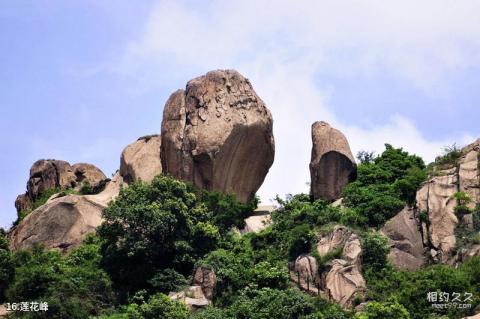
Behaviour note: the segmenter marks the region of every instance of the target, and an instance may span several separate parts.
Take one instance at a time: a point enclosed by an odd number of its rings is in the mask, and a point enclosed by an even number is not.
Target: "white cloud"
[[[274,130],[276,142],[276,160],[260,192],[263,199],[271,198],[275,195],[308,190],[304,184],[309,181],[308,165],[311,145],[310,126],[315,120],[326,120],[346,133],[354,152],[363,149],[381,152],[384,143],[388,142],[432,160],[442,147],[452,143],[453,139],[469,142],[469,136],[457,136],[441,141],[428,141],[408,119],[394,113],[387,123],[366,129],[342,121],[341,116],[334,116],[328,98],[329,91],[315,84],[316,75],[327,74],[346,77],[356,75],[368,76],[388,72],[411,82],[413,86],[434,94],[446,83],[451,72],[480,65],[480,2],[468,1],[353,1],[222,1],[218,0],[192,7],[185,3],[170,1],[161,1],[153,8],[142,35],[130,44],[118,67],[124,73],[142,78],[142,84],[190,78],[212,69],[235,68],[251,79],[256,90],[270,108],[274,117]]]

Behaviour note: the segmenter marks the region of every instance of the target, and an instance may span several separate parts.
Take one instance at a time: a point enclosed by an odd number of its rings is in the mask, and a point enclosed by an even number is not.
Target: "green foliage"
[[[356,157],[358,161],[362,164],[364,164],[373,163],[376,157],[375,154],[375,152],[370,152],[363,150],[358,152]]]
[[[468,309],[457,309],[453,308],[441,309],[432,308],[430,303],[427,298],[428,292],[444,292],[449,293],[451,297],[453,292],[462,293],[468,292],[474,295],[472,309],[476,307],[480,302],[478,295],[480,291],[480,257],[474,257],[468,260],[457,269],[446,265],[438,265],[430,266],[415,272],[401,271],[396,270],[387,264],[384,268],[373,271],[366,270],[365,275],[369,289],[367,298],[379,302],[389,302],[396,301],[408,310],[412,318],[417,319],[444,315],[450,318],[461,318],[467,315],[469,311]]]
[[[339,307],[328,303],[320,299],[311,297],[303,293],[296,289],[290,289],[282,290],[267,288],[263,288],[257,290],[245,289],[231,305],[222,309],[214,308],[210,308],[200,312],[193,317],[196,319],[227,319],[231,318],[246,319],[262,319],[279,318],[286,319],[309,318],[351,318],[350,314]]]
[[[228,304],[235,296],[236,292],[246,287],[256,288],[255,289],[264,287],[282,289],[287,287],[289,280],[286,264],[274,258],[270,261],[265,260],[259,261],[255,258],[255,254],[248,240],[242,238],[231,250],[219,249],[208,254],[204,259],[199,262],[199,265],[210,267],[214,269],[217,279],[217,285],[215,291],[216,302],[219,304]]]
[[[456,143],[455,143],[450,146],[446,146],[443,151],[443,155],[439,157],[435,160],[435,164],[440,167],[443,166],[454,166],[458,165],[458,161],[463,154],[461,148],[457,147]]]
[[[156,291],[167,293],[174,291],[179,291],[186,287],[188,283],[187,279],[181,274],[172,269],[169,268],[158,271],[154,276],[148,282],[152,287]]]
[[[363,250],[362,255],[362,261],[365,271],[370,271],[376,272],[386,267],[388,263],[387,255],[388,255],[390,249],[388,245],[388,239],[380,233],[376,232],[367,232],[362,235],[361,245]]]
[[[18,251],[13,254],[13,259],[15,266],[15,279],[7,291],[7,300],[14,302],[27,301],[43,301],[49,303],[48,318],[86,318],[91,315],[97,315],[104,309],[110,308],[114,300],[110,281],[107,275],[100,267],[100,248],[97,240],[91,237],[83,245],[64,258],[57,252],[44,250],[40,247],[35,247],[29,251]],[[31,312],[27,318],[42,318],[42,312],[35,313]]]
[[[387,318],[396,319],[410,319],[411,317],[407,310],[401,305],[396,302],[386,302],[384,303],[380,302],[371,302],[366,305],[365,310],[359,313],[354,317],[357,319],[383,319]]]
[[[120,195],[104,212],[105,222],[99,227],[98,232],[103,241],[102,247],[103,265],[110,275],[117,288],[125,292],[131,292],[146,288],[153,288],[148,283],[157,273],[169,268],[183,275],[189,275],[192,271],[194,263],[206,253],[216,247],[220,239],[219,229],[213,222],[212,212],[197,197],[192,188],[181,182],[169,177],[158,176],[149,184],[138,182],[134,183],[127,188],[121,190]]]
[[[190,318],[190,314],[186,306],[179,302],[171,300],[166,294],[155,294],[146,301],[141,298],[135,302],[121,308],[120,311],[112,314],[99,317],[98,319],[186,319]]]
[[[213,223],[218,226],[222,232],[227,232],[233,225],[240,229],[244,227],[244,220],[257,207],[258,202],[258,198],[254,198],[249,204],[243,204],[238,202],[233,194],[225,194],[218,192],[209,192],[203,191],[200,195],[201,200],[207,205],[208,210],[213,213]]]
[[[14,276],[14,266],[13,259],[8,247],[8,242],[3,229],[0,229],[0,303],[5,302],[5,293],[7,288],[9,284],[12,280]]]
[[[349,207],[361,215],[368,225],[374,227],[379,227],[383,225],[387,219],[391,218],[402,208],[407,204],[414,204],[416,191],[421,183],[426,179],[425,165],[422,159],[415,155],[411,155],[401,149],[397,149],[386,143],[386,150],[379,156],[373,159],[369,157],[368,160],[364,160],[358,167],[357,174],[357,180],[346,187],[344,191],[344,204]]]

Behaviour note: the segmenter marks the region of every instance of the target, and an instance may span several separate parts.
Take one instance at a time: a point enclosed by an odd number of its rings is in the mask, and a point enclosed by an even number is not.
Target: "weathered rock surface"
[[[238,200],[245,202],[251,199],[262,183],[274,159],[274,140],[272,130],[273,121],[270,112],[257,94],[248,80],[234,70],[221,70],[210,72],[188,82],[185,90],[178,90],[172,94],[165,105],[162,124],[161,137],[162,171],[180,179],[192,182],[197,186],[204,189],[236,194]]]
[[[127,146],[123,151],[121,156],[120,173],[126,182],[130,183],[137,180],[141,180],[145,182],[151,182],[155,176],[159,175],[162,172],[160,156],[160,148],[161,140],[159,135],[153,135],[149,136],[143,137],[133,143]]]
[[[107,179],[101,170],[93,165],[84,163],[76,164],[72,166],[67,162],[59,160],[39,160],[33,164],[30,170],[30,176],[27,185],[27,193],[18,196],[15,202],[15,206],[18,212],[24,211],[32,209],[33,202],[47,191],[54,188],[65,189],[80,187],[82,184],[87,183],[95,187]]]
[[[414,210],[407,207],[387,222],[381,231],[389,240],[390,250],[388,257],[392,264],[400,268],[410,270],[416,270],[425,264],[424,247],[420,230],[419,222],[414,215]]]
[[[315,122],[312,126],[312,140],[313,144],[312,149],[310,166],[311,182],[311,193],[315,199],[323,199],[329,201],[334,201],[340,198],[344,187],[351,181],[356,178],[356,165],[347,140],[341,132],[333,128],[327,122]]]
[[[212,301],[206,298],[200,286],[189,286],[186,290],[179,292],[170,292],[169,297],[174,300],[184,303],[188,309],[193,310],[204,308],[212,304]]]
[[[302,255],[297,258],[293,268],[290,272],[291,279],[303,290],[315,295],[321,294],[337,302],[344,307],[351,308],[355,297],[364,295],[366,287],[364,278],[361,272],[361,259],[362,251],[360,239],[357,235],[347,228],[343,226],[335,226],[331,232],[321,237],[317,246],[317,252],[322,257],[335,253],[332,257],[338,257],[330,260],[323,265],[321,274],[316,259],[309,255]]]
[[[195,272],[193,281],[193,285],[201,287],[204,295],[207,299],[212,300],[213,298],[214,291],[217,281],[216,275],[212,269],[204,267],[198,267]]]
[[[81,187],[81,185],[86,184],[90,185],[92,188],[96,188],[100,186],[100,184],[104,182],[107,178],[103,172],[98,168],[92,164],[84,163],[77,163],[72,166],[72,169],[75,176],[76,177],[75,182],[76,185]]]
[[[365,281],[360,271],[359,267],[355,264],[351,264],[347,261],[342,259],[335,259],[326,263],[327,267],[327,271],[322,274],[323,287],[331,298],[340,304],[345,307],[352,307],[355,297],[364,294],[366,287]]]
[[[338,249],[343,249],[347,241],[352,233],[346,226],[340,226],[336,225],[332,231],[324,236],[322,236],[317,244],[317,250],[318,254],[322,257]]]
[[[185,304],[190,310],[194,310],[206,307],[212,304],[213,295],[217,281],[216,276],[213,270],[208,268],[200,267],[195,270],[193,281],[193,284],[184,290],[179,292],[170,292],[169,296],[172,300],[176,300],[181,302]]]
[[[359,237],[349,229],[343,226],[335,226],[332,232],[322,237],[317,245],[317,251],[320,256],[324,256],[337,250],[341,250],[340,257],[327,262],[325,271],[321,274],[321,289],[331,298],[345,307],[351,307],[354,299],[357,294],[363,294],[366,286],[361,271],[361,258],[362,250]]]
[[[417,269],[423,265],[427,258],[434,262],[441,263],[457,264],[470,256],[477,254],[476,246],[463,248],[453,256],[456,249],[455,229],[458,227],[473,228],[473,214],[466,214],[460,219],[455,213],[455,209],[459,204],[453,195],[458,192],[465,192],[473,200],[466,205],[473,209],[480,201],[480,173],[479,166],[480,138],[478,140],[462,149],[462,154],[456,163],[438,165],[434,166],[433,173],[416,193],[417,206],[413,209],[406,208],[389,221],[381,231],[390,238],[391,250],[389,256],[391,261],[399,267],[412,270]]]
[[[29,214],[15,227],[9,232],[10,249],[14,250],[30,248],[35,244],[42,244],[48,249],[56,248],[66,250],[76,247],[83,241],[87,234],[92,233],[102,223],[102,211],[108,204],[112,200],[117,196],[123,183],[122,178],[117,174],[106,186],[103,192],[96,195],[69,195],[51,198],[46,204],[38,208]]]
[[[313,283],[317,283],[319,280],[318,265],[317,260],[313,257],[309,255],[301,255],[296,259],[295,264],[295,271],[299,274],[301,279],[307,280]]]
[[[273,206],[259,206],[253,213],[252,215],[245,219],[245,227],[241,231],[243,234],[252,232],[257,233],[268,227],[272,223],[271,214],[276,208]]]

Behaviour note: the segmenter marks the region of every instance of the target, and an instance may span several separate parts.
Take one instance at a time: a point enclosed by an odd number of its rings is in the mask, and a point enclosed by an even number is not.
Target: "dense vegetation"
[[[362,161],[358,167],[358,176],[356,181],[350,184],[345,188],[344,193],[345,205],[351,208],[361,215],[365,217],[367,225],[373,227],[378,227],[384,224],[386,220],[392,217],[407,204],[412,205],[415,201],[415,193],[419,186],[426,178],[425,165],[422,159],[415,155],[411,155],[401,149],[397,149],[386,143],[386,149],[380,156],[376,157],[362,153],[358,160]]]
[[[386,239],[375,230],[407,204],[413,204],[415,191],[426,176],[424,162],[418,157],[386,144],[386,151],[379,156],[368,153],[361,153],[357,180],[345,189],[345,207],[333,207],[322,200],[314,201],[306,194],[290,195],[285,199],[277,198],[279,208],[272,215],[273,224],[258,234],[240,234],[234,228],[242,228],[244,219],[257,203],[239,204],[232,195],[200,191],[189,185],[169,177],[159,176],[149,184],[138,182],[121,191],[120,195],[104,212],[105,223],[78,248],[66,255],[36,247],[28,251],[10,252],[4,234],[0,234],[0,302],[45,301],[49,303],[49,313],[14,313],[26,318],[171,319],[265,319],[269,318],[302,319],[459,318],[469,313],[469,309],[433,309],[427,299],[428,292],[473,292],[472,310],[480,301],[480,258],[471,258],[456,269],[446,265],[433,265],[416,272],[399,271],[392,267],[387,258],[389,249]],[[323,257],[317,255],[314,248],[318,238],[338,224],[348,226],[360,236],[362,245],[362,270],[368,286],[366,295],[355,303],[368,302],[362,311],[349,311],[319,297],[313,297],[301,291],[290,281],[288,263],[306,252],[316,256],[321,268],[328,260],[338,257],[335,252]],[[191,314],[184,305],[169,298],[167,294],[172,291],[179,291],[191,283],[193,272],[198,265],[215,269],[217,280],[212,306]],[[468,200],[458,193],[460,204]]]

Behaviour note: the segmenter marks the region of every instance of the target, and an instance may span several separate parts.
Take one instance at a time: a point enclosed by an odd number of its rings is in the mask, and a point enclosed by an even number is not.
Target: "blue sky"
[[[8,227],[15,218],[14,200],[17,195],[24,192],[30,166],[36,159],[49,158],[94,163],[110,176],[118,167],[121,149],[139,136],[159,132],[164,103],[171,92],[184,86],[187,81],[212,69],[235,68],[251,80],[258,94],[263,98],[273,114],[276,151],[275,163],[259,193],[266,203],[277,194],[306,191],[310,150],[310,125],[317,120],[326,120],[346,134],[354,152],[363,149],[381,151],[384,142],[389,142],[432,160],[442,147],[454,142],[465,144],[480,136],[480,89],[480,21],[477,16],[480,4],[467,1],[402,1],[397,2],[373,1],[148,1],[66,1],[54,0],[34,1],[13,0],[0,2],[0,134],[0,226]]]

